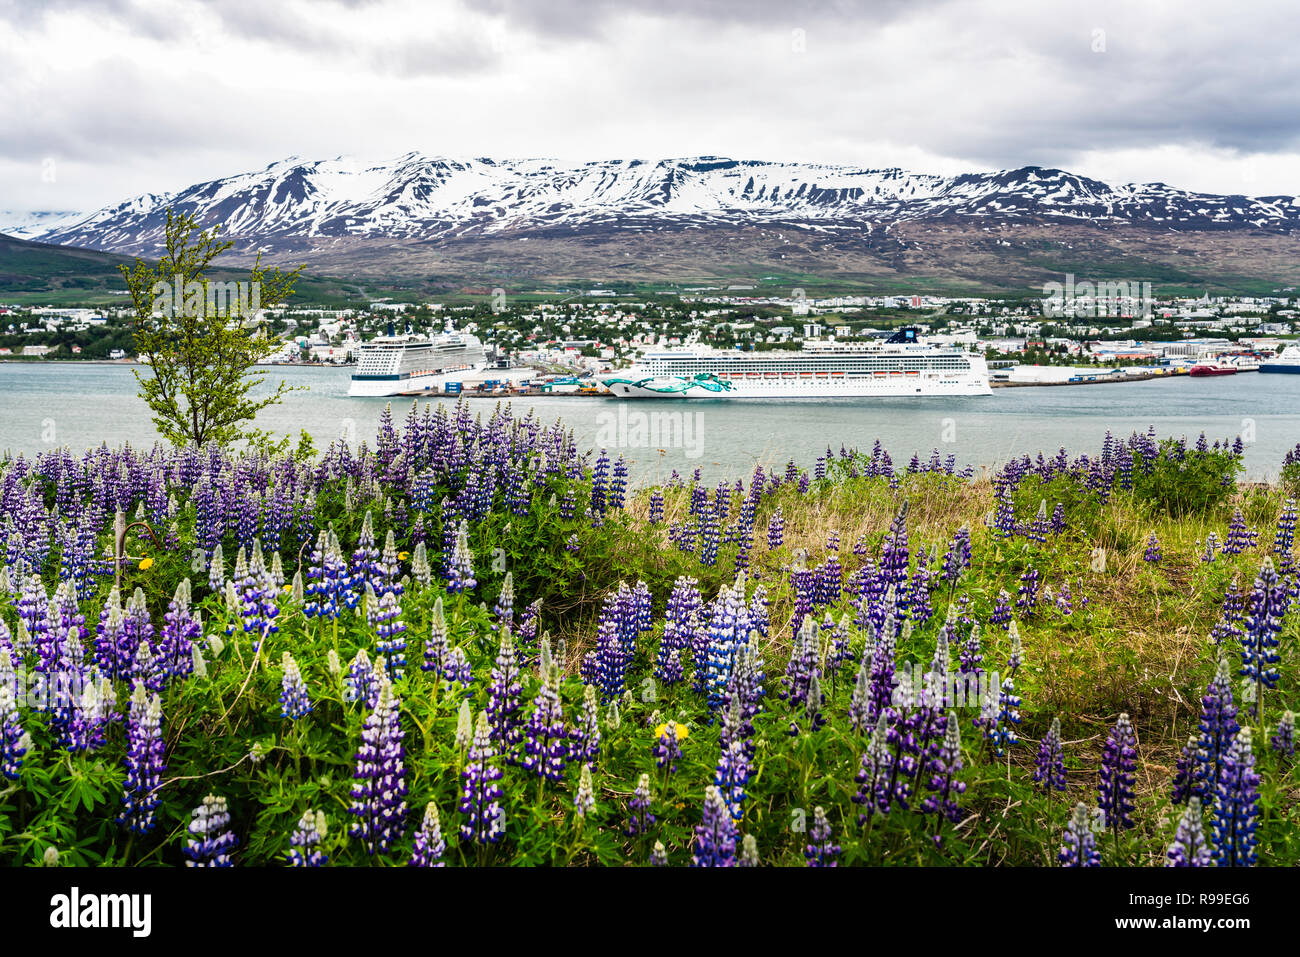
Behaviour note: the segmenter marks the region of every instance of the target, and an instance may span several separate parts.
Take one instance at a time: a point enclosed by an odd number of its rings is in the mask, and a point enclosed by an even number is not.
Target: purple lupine
[[[656,816],[650,811],[652,800],[649,774],[642,773],[628,804],[629,816],[625,831],[628,836],[634,837],[648,833],[648,828],[656,822]]]
[[[357,594],[364,594],[364,586],[368,584],[377,591],[383,587],[383,570],[380,564],[380,552],[376,545],[372,513],[368,510],[364,516],[362,528],[359,534],[357,546],[352,555],[350,574],[350,589]]]
[[[1200,799],[1192,795],[1178,825],[1174,840],[1168,849],[1166,855],[1166,867],[1206,867],[1213,866],[1213,853],[1205,834],[1202,817],[1202,809]]]
[[[466,816],[460,827],[461,840],[482,845],[496,843],[504,835],[504,813],[499,801],[504,792],[497,783],[504,775],[494,762],[496,753],[492,745],[487,713],[480,712],[462,776],[464,782],[459,810]]]
[[[436,600],[431,617],[430,634],[425,643],[424,652],[424,660],[421,666],[421,670],[432,672],[438,677],[443,677],[450,652],[448,632],[441,596]]]
[[[369,855],[385,852],[404,834],[407,814],[403,737],[399,701],[385,675],[381,680],[378,698],[363,727],[361,742],[354,759],[355,767],[349,812],[357,818],[350,829],[351,835],[362,841]]]
[[[419,830],[417,831],[409,866],[423,868],[444,867],[446,862],[441,859],[446,849],[446,843],[442,835],[440,817],[436,804],[428,802]]]
[[[1271,559],[1265,558],[1254,584],[1250,612],[1245,622],[1241,654],[1243,666],[1238,673],[1256,686],[1254,700],[1250,703],[1252,716],[1259,717],[1264,688],[1276,688],[1279,676],[1276,666],[1280,660],[1277,651],[1283,620],[1290,603],[1287,585],[1275,572]]]
[[[1054,790],[1065,791],[1067,786],[1059,717],[1054,717],[1050,729],[1041,741],[1036,759],[1033,780],[1042,786],[1044,791],[1049,794]]]
[[[1065,829],[1062,845],[1058,854],[1058,860],[1063,867],[1100,867],[1100,852],[1096,845],[1095,835],[1091,829],[1087,807],[1080,801],[1076,806]]]
[[[0,776],[12,781],[18,780],[24,757],[33,745],[30,736],[21,726],[13,688],[9,681],[0,681]]]
[[[1284,571],[1289,571],[1292,566],[1292,551],[1297,523],[1297,507],[1295,499],[1287,498],[1279,518],[1272,552],[1279,557],[1279,562]]]
[[[956,799],[966,791],[966,784],[957,777],[963,769],[959,724],[955,712],[948,711],[943,739],[936,752],[928,761],[929,780],[925,783],[930,792],[922,802],[922,811],[942,816],[954,823],[961,820],[963,813]]]
[[[523,737],[522,692],[521,674],[516,651],[510,635],[507,631],[502,638],[492,671],[488,692],[489,698],[485,712],[489,725],[491,738],[499,755],[508,762],[512,763],[518,760],[518,746]]]
[[[459,593],[471,590],[476,587],[477,581],[474,577],[473,556],[468,544],[468,524],[463,518],[456,532],[455,542],[448,567],[448,579],[447,590],[452,593]]]
[[[321,531],[318,537],[316,548],[309,557],[308,580],[304,593],[312,599],[304,604],[302,612],[309,617],[318,616],[327,619],[337,619],[342,606],[351,607],[353,595],[346,561],[343,557],[336,535],[331,531]]]
[[[657,525],[663,522],[664,506],[664,499],[662,491],[655,489],[651,494],[649,505],[648,519],[648,523],[652,525]]]
[[[596,689],[588,684],[584,690],[584,698],[578,721],[569,732],[570,741],[569,760],[576,763],[594,764],[599,758],[601,739]]]
[[[680,746],[679,727],[675,721],[671,719],[655,731],[657,739],[652,751],[656,764],[660,768],[666,768],[666,774],[670,775],[676,771],[678,761],[682,758],[682,751]]]
[[[1199,756],[1198,738],[1196,734],[1191,734],[1177,758],[1174,778],[1171,787],[1171,803],[1180,804],[1185,802],[1194,795],[1199,767]]]
[[[157,665],[166,678],[179,678],[190,674],[193,669],[195,642],[202,638],[202,624],[196,612],[191,609],[191,590],[190,581],[187,577],[179,584],[164,616],[164,622],[158,644]]]
[[[831,826],[823,808],[819,806],[814,808],[814,819],[809,831],[809,843],[804,852],[808,867],[836,867],[838,863],[837,858],[841,850],[840,846],[833,843]]]
[[[275,620],[280,612],[276,603],[277,590],[269,571],[266,567],[259,541],[254,541],[252,562],[245,564],[242,551],[237,558],[235,575],[233,580],[240,597],[240,609],[243,633],[254,635],[253,644],[254,650],[258,649],[262,640],[279,631]],[[234,634],[234,623],[227,627],[227,634]]]
[[[1144,554],[1144,561],[1151,563],[1159,563],[1162,557],[1161,546],[1156,534],[1153,531],[1149,536]]]
[[[778,507],[774,514],[770,518],[768,527],[767,538],[768,546],[769,550],[774,550],[778,548],[783,544],[784,534],[784,521],[781,509]]]
[[[366,607],[366,616],[377,637],[376,650],[384,658],[390,680],[398,681],[405,675],[406,625],[401,618],[402,610],[393,591],[384,592],[382,598],[377,598],[367,582]]]
[[[165,765],[161,723],[162,719],[161,701],[157,693],[147,698],[143,682],[137,682],[129,708],[127,726],[128,747],[125,762],[127,769],[122,802],[123,810],[117,820],[120,825],[136,833],[143,834],[152,830],[156,823],[156,810],[161,800],[156,793]]]
[[[695,826],[695,842],[692,867],[731,867],[736,865],[737,833],[735,823],[717,786],[710,785],[706,788],[701,825]]]
[[[949,590],[950,594],[964,573],[971,566],[971,534],[969,528],[963,525],[956,533],[950,546],[944,557],[942,569],[942,578],[949,583]]]
[[[324,866],[329,858],[319,848],[326,834],[327,822],[324,812],[307,810],[300,818],[290,838],[291,847],[286,857],[289,867],[312,868]]]
[[[1187,793],[1196,795],[1207,805],[1213,801],[1215,787],[1226,755],[1236,738],[1240,726],[1237,718],[1238,710],[1233,697],[1232,679],[1226,658],[1220,658],[1215,675],[1209,683],[1202,699],[1202,708],[1198,727],[1199,733],[1194,757],[1196,763]]]
[[[1136,767],[1137,741],[1133,727],[1127,713],[1121,713],[1104,746],[1101,762],[1098,790],[1099,797],[1098,806],[1106,817],[1106,824],[1117,836],[1120,830],[1136,826],[1132,818],[1134,773]]]
[[[1231,521],[1227,537],[1222,549],[1224,554],[1236,555],[1255,545],[1258,533],[1248,527],[1240,508],[1236,508]]]
[[[567,733],[564,714],[558,691],[559,675],[553,664],[549,666],[549,645],[543,643],[541,683],[525,728],[524,751],[521,767],[542,779],[555,782],[563,779],[568,753]]]
[[[1037,608],[1039,593],[1039,574],[1037,569],[1030,567],[1021,575],[1016,606],[1027,616],[1032,616]]]
[[[313,710],[306,685],[298,665],[290,652],[284,651],[282,658],[283,675],[280,701],[282,705],[282,717],[294,721],[304,717]]]
[[[187,867],[201,867],[224,868],[233,866],[230,856],[238,844],[238,840],[230,828],[231,821],[225,797],[208,794],[198,807],[194,809],[188,831],[191,836],[184,849]]]
[[[861,757],[860,768],[854,778],[860,787],[850,800],[860,805],[862,809],[858,816],[859,825],[865,824],[877,811],[888,813],[888,804],[881,806],[879,797],[893,771],[895,757],[889,746],[889,714],[882,711],[878,717],[867,746]]]
[[[373,709],[377,702],[380,689],[375,666],[364,649],[359,649],[349,666],[345,678],[344,702],[362,702],[367,709]]]
[[[1010,595],[1004,590],[1000,590],[996,600],[995,607],[989,619],[989,626],[1001,626],[1003,630],[1007,630],[1012,617]]]
[[[1271,750],[1280,755],[1287,758],[1294,757],[1295,753],[1295,716],[1293,712],[1287,710],[1278,723],[1276,731],[1271,737],[1270,742]]]
[[[1240,729],[1232,747],[1225,757],[1215,789],[1213,848],[1214,859],[1217,866],[1253,866],[1256,862],[1256,832],[1260,812],[1258,788],[1260,778],[1255,769],[1251,729],[1247,726]]]

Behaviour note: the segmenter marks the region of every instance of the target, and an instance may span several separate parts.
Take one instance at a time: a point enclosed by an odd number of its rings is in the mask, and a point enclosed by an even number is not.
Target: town
[[[997,298],[920,295],[810,297],[798,288],[785,295],[759,294],[752,285],[697,287],[651,294],[594,289],[512,298],[501,290],[439,302],[374,301],[333,308],[297,303],[261,311],[268,333],[284,343],[271,364],[354,364],[360,342],[391,332],[425,333],[450,326],[481,338],[493,368],[504,373],[495,383],[520,382],[531,373],[584,377],[625,366],[647,350],[686,347],[764,351],[801,349],[806,341],[865,342],[907,325],[934,343],[980,351],[988,358],[993,384],[1047,384],[1102,380],[1186,370],[1195,363],[1230,358],[1246,372],[1284,348],[1297,335],[1300,293],[1288,286],[1268,296],[1158,297],[1144,303],[1125,296],[1105,296],[1106,284],[1097,284],[1099,294],[1049,298]],[[0,306],[0,359],[132,361],[134,351],[129,307]]]

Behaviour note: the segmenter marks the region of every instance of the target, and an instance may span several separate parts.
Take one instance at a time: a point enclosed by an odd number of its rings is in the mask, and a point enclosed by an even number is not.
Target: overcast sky
[[[817,161],[942,173],[1033,165],[1057,166],[1113,182],[1161,182],[1212,193],[1300,194],[1300,11],[1294,2],[962,0],[604,0],[215,0],[0,0],[0,210],[82,210],[265,166],[286,156],[383,158],[415,150],[434,155],[590,159],[722,155],[737,158]]]

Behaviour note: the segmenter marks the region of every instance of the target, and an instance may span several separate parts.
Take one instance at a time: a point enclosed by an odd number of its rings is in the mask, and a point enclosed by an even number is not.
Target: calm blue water
[[[915,452],[955,454],[959,463],[993,467],[1014,455],[1067,448],[1071,453],[1096,452],[1107,429],[1121,436],[1154,424],[1159,435],[1195,435],[1204,430],[1211,440],[1245,433],[1247,476],[1261,480],[1277,476],[1284,453],[1300,441],[1300,376],[1241,374],[1222,378],[1158,380],[1114,385],[1001,389],[984,398],[633,401],[559,397],[513,400],[518,413],[533,408],[545,423],[560,419],[573,429],[582,448],[606,445],[630,459],[634,480],[649,481],[700,466],[708,478],[748,476],[756,463],[781,464],[792,457],[809,466],[828,445],[867,448],[878,437],[899,466]],[[59,444],[78,450],[101,443],[148,445],[157,437],[129,366],[64,363],[0,363],[0,449],[32,454]],[[280,435],[305,429],[321,447],[349,430],[359,439],[371,439],[387,400],[349,398],[347,369],[276,367],[268,377],[309,388],[262,412],[257,425]],[[689,415],[687,433],[649,434],[654,413]],[[399,424],[412,400],[394,399],[394,414]],[[472,399],[471,407],[488,414],[496,400]],[[627,411],[620,425],[620,405]]]

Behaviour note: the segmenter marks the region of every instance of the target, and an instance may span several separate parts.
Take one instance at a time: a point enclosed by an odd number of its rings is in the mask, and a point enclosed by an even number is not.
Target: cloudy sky
[[[431,0],[0,0],[0,210],[81,210],[265,166],[286,156],[383,158],[415,150],[436,155],[589,159],[704,155],[826,162],[942,173],[1033,165],[1058,166],[1110,181],[1162,182],[1212,193],[1300,194],[1300,14],[1293,1],[1220,3],[1206,0],[1066,0]]]

